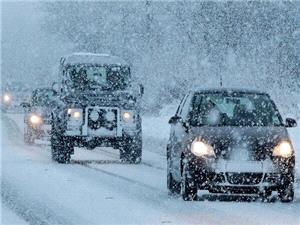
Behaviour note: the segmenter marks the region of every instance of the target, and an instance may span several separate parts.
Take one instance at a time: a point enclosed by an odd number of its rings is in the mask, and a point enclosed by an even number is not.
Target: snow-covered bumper
[[[117,107],[104,107],[97,106],[93,107],[88,107],[84,109],[69,109],[67,113],[68,117],[67,126],[64,135],[69,139],[73,141],[75,146],[89,146],[93,147],[98,146],[108,146],[117,147],[123,143],[125,139],[134,137],[139,135],[141,131],[139,115],[133,110],[122,110]]]
[[[211,192],[220,193],[245,194],[254,194],[264,192],[266,189],[275,191],[284,184],[283,182],[294,180],[294,158],[287,159],[283,160],[279,159],[274,161],[268,159],[261,161],[237,161],[206,159],[194,157],[190,159],[188,166],[190,175],[194,177],[197,184],[200,189],[207,189]]]

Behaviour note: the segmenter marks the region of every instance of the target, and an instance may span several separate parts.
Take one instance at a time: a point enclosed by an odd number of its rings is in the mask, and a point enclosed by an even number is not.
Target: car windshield
[[[112,65],[108,66],[92,65],[81,64],[79,65],[67,66],[67,74],[70,81],[68,84],[76,89],[82,89],[80,90],[89,89],[115,90],[123,90],[130,85],[130,68],[123,66]]]
[[[204,94],[199,93],[194,96],[192,103],[192,109],[189,116],[191,125],[194,126],[283,126],[282,119],[275,105],[268,95],[260,94],[239,93],[229,94],[220,93]]]
[[[32,105],[35,106],[47,106],[51,105],[51,104],[54,100],[55,95],[53,90],[49,89],[44,89],[46,90],[35,90],[32,95]]]

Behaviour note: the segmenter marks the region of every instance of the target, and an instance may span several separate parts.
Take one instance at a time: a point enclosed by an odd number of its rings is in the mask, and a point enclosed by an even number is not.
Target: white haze
[[[224,87],[232,87],[258,89],[269,92],[281,108],[282,112],[299,116],[300,82],[300,47],[300,3],[295,1],[290,3],[276,2],[168,2],[137,1],[133,2],[54,2],[50,3],[36,2],[2,2],[2,83],[18,80],[39,86],[48,85],[57,78],[56,69],[61,55],[75,51],[108,52],[122,57],[131,63],[135,78],[145,86],[144,109],[157,112],[164,104],[180,99],[188,89],[214,87],[220,87],[220,74]]]

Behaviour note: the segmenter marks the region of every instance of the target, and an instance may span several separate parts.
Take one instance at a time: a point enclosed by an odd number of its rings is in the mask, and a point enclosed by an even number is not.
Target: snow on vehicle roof
[[[105,65],[110,64],[125,65],[129,65],[126,61],[119,57],[110,55],[108,54],[103,54],[87,53],[83,53],[79,52],[81,53],[75,53],[68,55],[65,57],[64,58],[63,64],[100,64]]]
[[[199,93],[238,93],[255,94],[261,94],[268,95],[268,93],[261,91],[253,89],[245,89],[239,88],[241,89],[235,88],[213,88],[209,89],[199,89],[194,91],[194,92]]]

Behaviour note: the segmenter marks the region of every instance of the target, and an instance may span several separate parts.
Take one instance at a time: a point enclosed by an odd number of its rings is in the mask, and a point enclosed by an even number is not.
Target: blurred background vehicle
[[[28,144],[33,144],[36,139],[43,140],[48,140],[50,135],[51,129],[51,110],[53,107],[56,99],[56,95],[55,91],[50,88],[38,88],[33,91],[29,102],[24,102],[20,104],[24,109],[25,112],[24,117],[24,124],[25,122],[24,131],[24,142]]]
[[[20,105],[21,103],[29,100],[31,91],[31,88],[27,86],[20,82],[12,82],[12,83],[6,86],[2,89],[1,100],[1,108],[2,112],[9,113],[18,113],[22,112],[22,108]]]

